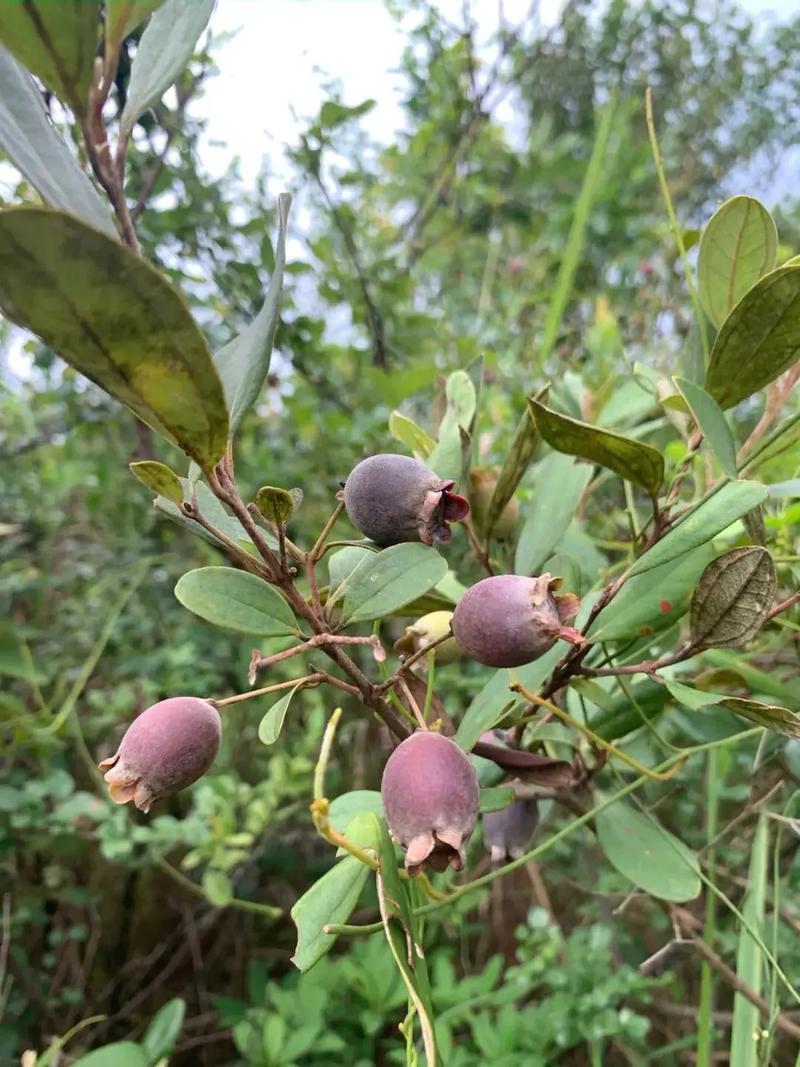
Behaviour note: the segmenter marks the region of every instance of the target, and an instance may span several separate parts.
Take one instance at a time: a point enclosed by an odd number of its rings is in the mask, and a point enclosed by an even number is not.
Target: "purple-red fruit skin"
[[[539,820],[538,804],[535,798],[514,800],[511,805],[499,811],[489,812],[483,815],[484,840],[493,862],[502,862],[508,859],[517,859],[526,852]]]
[[[392,836],[406,852],[405,866],[413,876],[426,863],[438,870],[444,870],[449,865],[460,871],[464,861],[464,847],[476,823],[479,803],[479,786],[475,771],[468,757],[456,743],[440,734],[427,731],[417,731],[398,746],[389,758],[384,770],[381,789],[385,816]]]
[[[354,526],[378,545],[387,546],[399,543],[420,541],[431,544],[449,541],[452,535],[449,523],[463,519],[469,512],[469,506],[465,498],[451,491],[455,482],[439,478],[435,472],[419,461],[406,456],[394,454],[380,454],[361,461],[350,473],[344,486],[344,500],[347,513]]]
[[[561,598],[562,607],[550,591],[558,582],[546,574],[536,578],[514,575],[498,575],[483,579],[468,589],[457,605],[452,622],[454,636],[465,653],[485,665],[497,667],[514,667],[533,661],[549,650],[558,638],[564,619],[575,612],[572,605],[565,611],[567,597]]]
[[[136,807],[147,812],[153,802],[180,790],[193,783],[209,768],[217,753],[221,738],[221,722],[218,710],[206,701],[194,697],[180,696],[166,699],[146,709],[133,722],[124,735],[116,753],[101,763],[112,799],[119,804],[133,799]]]

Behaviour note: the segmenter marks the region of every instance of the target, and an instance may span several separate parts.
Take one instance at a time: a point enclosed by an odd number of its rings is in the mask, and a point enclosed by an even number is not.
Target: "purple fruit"
[[[503,810],[485,813],[483,817],[483,826],[485,845],[490,851],[492,862],[504,862],[508,859],[517,859],[525,853],[539,820],[538,804],[535,798],[516,800]]]
[[[403,455],[381,454],[363,460],[350,473],[344,486],[344,502],[350,520],[360,531],[379,545],[386,546],[404,542],[421,541],[428,545],[450,541],[452,534],[448,523],[463,520],[469,513],[469,505],[465,497],[452,492],[454,481],[441,479],[423,463]]]
[[[381,789],[384,811],[391,834],[405,851],[405,866],[413,877],[427,862],[434,870],[443,871],[449,866],[461,871],[464,861],[464,847],[476,823],[479,799],[479,787],[475,770],[465,753],[456,743],[440,734],[427,731],[417,731],[398,746],[388,760],[384,770]]]
[[[148,708],[137,717],[125,733],[116,753],[99,764],[109,788],[110,797],[116,803],[123,804],[132,799],[136,807],[147,813],[153,802],[189,786],[208,770],[218,750],[221,737],[221,721],[217,709],[207,702],[194,697],[180,696],[167,699]]]
[[[576,630],[564,625],[577,612],[578,602],[574,594],[553,595],[562,580],[544,574],[535,578],[513,575],[498,575],[481,580],[466,591],[455,609],[452,626],[457,642],[466,653],[483,664],[498,667],[520,666],[538,658],[550,649],[559,637],[573,642],[582,639]]]

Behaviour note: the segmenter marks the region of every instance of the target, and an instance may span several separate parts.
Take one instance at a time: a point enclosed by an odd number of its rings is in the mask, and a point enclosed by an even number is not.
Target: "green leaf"
[[[676,902],[685,902],[697,897],[701,889],[698,861],[694,853],[672,834],[662,827],[652,815],[641,812],[624,802],[619,801],[597,814],[595,818],[598,842],[607,859],[616,870],[636,886],[656,898]]]
[[[410,419],[395,410],[391,412],[389,419],[389,430],[392,436],[410,449],[416,458],[425,462],[436,446],[436,442],[421,428]]]
[[[487,509],[486,532],[488,540],[500,516],[511,499],[527,469],[539,441],[539,433],[527,402],[526,408],[517,426],[511,445],[501,468],[492,498]],[[532,396],[528,401],[536,399]]]
[[[791,367],[800,357],[800,267],[783,267],[769,273],[754,285],[734,308],[722,325],[714,341],[705,380],[705,390],[724,408],[729,408],[762,389]]]
[[[590,641],[611,641],[652,634],[665,630],[679,620],[688,611],[690,598],[703,571],[712,558],[713,553],[710,545],[701,545],[675,562],[669,562],[626,580],[619,592],[595,619],[586,633]]]
[[[372,790],[354,790],[347,793],[342,794],[331,801],[328,812],[330,821],[335,830],[343,833],[352,819],[360,813],[372,813],[382,819],[383,813],[382,801],[380,792]]]
[[[761,814],[758,819],[751,850],[746,894],[741,908],[743,916],[750,926],[763,938],[765,934],[765,917],[768,874],[769,834],[767,815]],[[730,1067],[752,1067],[760,1061],[763,1044],[761,1037],[762,1024],[759,1008],[739,992],[734,994],[734,1004],[729,1063]],[[736,974],[741,983],[758,996],[763,994],[762,977],[764,962],[762,950],[747,929],[740,926],[738,936]]]
[[[194,52],[198,40],[209,20],[214,6],[214,0],[167,0],[152,17],[141,38],[132,66],[127,99],[120,121],[120,134],[123,139],[128,136],[138,118],[150,107],[159,102],[164,93],[175,83]]]
[[[138,480],[157,494],[169,500],[178,505],[183,501],[183,487],[179,478],[168,466],[156,461],[138,461],[129,464],[130,471]]]
[[[629,572],[630,576],[642,573],[678,558],[693,549],[708,542],[738,519],[767,499],[768,489],[757,482],[741,481],[723,485],[719,490],[693,510],[681,521],[671,528],[668,533],[636,561]]]
[[[329,951],[336,939],[335,935],[325,934],[323,928],[329,924],[344,924],[356,906],[371,870],[352,855],[339,862],[307,890],[290,911],[291,917],[297,927],[298,939],[292,962],[302,972],[306,972]]]
[[[155,268],[113,240],[68,215],[42,208],[22,207],[0,211],[0,309],[14,322],[30,330],[59,353],[66,361],[128,407],[144,421],[176,443],[204,467],[210,467],[223,456],[228,436],[228,422],[223,393],[204,338],[191,316],[182,297]]]
[[[595,427],[549,409],[537,401],[528,401],[540,434],[550,446],[560,452],[590,460],[615,472],[623,478],[640,486],[652,496],[656,495],[663,481],[664,461],[659,452],[650,446],[606,429]]]
[[[280,194],[278,201],[279,234],[277,242],[274,267],[265,299],[256,317],[238,336],[217,351],[214,362],[221,378],[230,415],[231,433],[235,432],[243,416],[255,403],[267,377],[280,313],[285,263],[286,234],[291,198],[288,194]]]
[[[0,148],[50,206],[69,212],[112,237],[117,236],[107,207],[65,143],[49,121],[41,94],[32,78],[4,47],[0,46]]]
[[[470,751],[483,733],[496,725],[512,709],[524,702],[519,695],[510,691],[508,686],[515,680],[531,691],[536,691],[564,653],[564,646],[558,644],[534,662],[512,670],[503,668],[493,671],[484,686],[472,700],[457,729],[455,740],[466,751]]]
[[[285,525],[293,513],[294,507],[294,501],[291,493],[283,488],[267,486],[259,489],[256,496],[256,505],[265,519],[277,525]]]
[[[202,884],[202,889],[210,903],[216,907],[226,907],[234,898],[230,877],[223,871],[209,867],[203,875]]]
[[[439,428],[437,444],[428,457],[426,462],[441,478],[458,480],[462,473],[462,458],[463,438],[462,431],[470,434],[477,403],[477,391],[467,371],[458,370],[448,376],[445,392],[447,402],[446,409]]]
[[[161,1007],[149,1024],[142,1039],[142,1048],[151,1065],[156,1063],[161,1059],[170,1055],[182,1030],[186,1006],[184,1000],[180,998],[173,998]]]
[[[526,509],[526,518],[517,544],[514,567],[515,573],[525,575],[539,574],[541,566],[559,542],[572,521],[582,495],[592,477],[593,467],[584,463],[575,463],[572,457],[556,452],[548,455],[537,468],[536,484],[532,499]]]
[[[514,800],[515,794],[513,787],[504,786],[498,787],[483,788],[480,790],[479,805],[479,812],[482,814],[506,809]]]
[[[723,411],[716,402],[704,389],[687,379],[674,376],[673,380],[685,400],[697,425],[709,446],[717,458],[724,472],[732,479],[736,479],[738,474],[735,442]]]
[[[760,631],[774,602],[777,588],[775,569],[769,552],[759,547],[744,547],[731,550],[718,557],[705,569],[692,599],[691,614],[691,631],[693,644],[699,647],[743,647]]]
[[[115,55],[125,37],[149,16],[162,4],[165,0],[106,0],[105,8],[106,30],[106,52]]]
[[[703,308],[717,328],[746,292],[775,265],[778,237],[774,221],[765,207],[754,197],[738,195],[724,202],[716,211],[705,228],[700,242],[697,265],[698,292]]]
[[[290,608],[276,590],[255,575],[226,567],[206,567],[190,571],[181,577],[175,588],[175,595],[184,607],[215,625],[242,633],[270,637],[279,637],[297,634],[298,628]]]
[[[88,108],[89,91],[93,78],[95,52],[97,48],[100,9],[97,0],[21,0],[21,2],[0,3],[0,42],[32,73],[69,105],[78,116],[85,114]]]
[[[363,559],[332,594],[331,599],[340,599],[343,595],[342,620],[349,623],[380,618],[402,607],[433,588],[448,572],[447,562],[435,549],[421,544],[403,543],[391,547]]]
[[[666,687],[677,702],[692,710],[714,707],[722,707],[759,726],[789,737],[800,738],[800,714],[779,705],[771,705],[745,698],[733,697],[717,693],[698,690],[684,684],[670,680],[665,680]]]
[[[87,1054],[74,1061],[72,1067],[149,1067],[148,1061],[142,1048],[133,1042],[124,1041],[112,1043]]]
[[[258,728],[258,738],[265,745],[273,744],[280,735],[288,708],[294,695],[300,687],[296,686],[288,691],[285,695],[269,708],[262,718]]]

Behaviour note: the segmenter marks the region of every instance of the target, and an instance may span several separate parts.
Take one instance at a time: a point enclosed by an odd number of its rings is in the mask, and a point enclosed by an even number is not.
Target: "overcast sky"
[[[319,68],[342,83],[344,102],[352,105],[372,96],[379,103],[365,120],[369,132],[387,144],[402,121],[397,101],[398,68],[404,37],[381,0],[219,0],[211,24],[214,33],[240,30],[237,36],[216,51],[221,76],[208,83],[205,97],[197,109],[209,119],[208,140],[226,141],[227,148],[208,146],[205,159],[214,172],[224,169],[232,154],[241,157],[244,178],[251,181],[266,154],[276,166],[284,143],[294,143],[305,118],[315,113],[323,96]],[[797,8],[797,0],[739,0],[752,15],[786,17]],[[497,25],[498,0],[471,0],[471,9],[487,34]],[[511,22],[522,20],[531,0],[504,0],[505,15]],[[439,6],[451,20],[459,22],[462,0],[439,0]],[[551,21],[562,0],[540,0],[540,15],[545,22]]]

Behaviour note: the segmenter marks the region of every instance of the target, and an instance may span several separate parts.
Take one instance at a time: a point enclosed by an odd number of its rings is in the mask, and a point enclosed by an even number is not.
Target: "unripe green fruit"
[[[449,541],[453,536],[448,523],[463,520],[469,513],[469,505],[464,497],[451,491],[455,481],[441,479],[426,465],[409,457],[393,454],[380,454],[361,461],[350,473],[344,486],[344,502],[350,520],[363,534],[382,546],[406,542],[421,541],[429,545]]]
[[[473,468],[469,474],[469,502],[475,526],[481,536],[485,536],[489,508],[497,483],[497,473],[483,468]],[[513,496],[506,505],[494,524],[492,536],[499,540],[505,540],[512,537],[516,531],[519,517],[519,503]]]
[[[417,730],[394,750],[384,769],[381,788],[384,813],[391,834],[405,851],[405,866],[413,877],[426,863],[439,872],[451,866],[456,870],[463,869],[464,847],[478,819],[479,787],[475,770],[465,753],[456,743],[440,734]]]
[[[136,807],[147,813],[153,802],[189,786],[206,772],[215,758],[221,739],[221,721],[217,709],[207,702],[198,698],[182,696],[167,699],[148,708],[137,717],[125,733],[116,753],[99,764],[109,788],[110,797],[116,803],[123,804],[132,799]]]
[[[395,650],[410,655],[450,632],[453,611],[442,610],[429,613],[423,616],[410,626],[406,627],[405,634],[394,645]],[[439,666],[455,662],[461,655],[461,650],[455,639],[451,637],[434,648],[435,663]],[[427,659],[423,659],[419,662],[424,666]]]
[[[578,601],[571,593],[561,597],[553,595],[561,581],[546,574],[536,578],[514,575],[499,575],[483,579],[468,589],[455,609],[452,625],[455,637],[462,649],[473,658],[487,666],[502,667],[520,666],[538,658],[550,649],[559,637],[569,640],[580,640],[580,635],[563,624],[577,612]]]

